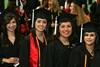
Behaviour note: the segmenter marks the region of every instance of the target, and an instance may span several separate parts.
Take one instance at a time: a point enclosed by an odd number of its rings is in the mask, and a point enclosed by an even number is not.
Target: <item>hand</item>
[[[22,15],[25,11],[23,10],[21,10]]]
[[[24,10],[21,10],[21,15],[22,17],[25,12]]]
[[[55,23],[52,23],[51,26],[52,27],[54,28],[55,27]]]
[[[18,63],[19,62],[19,58],[15,57],[10,57],[9,59],[5,58],[4,57],[2,61],[6,63]]]

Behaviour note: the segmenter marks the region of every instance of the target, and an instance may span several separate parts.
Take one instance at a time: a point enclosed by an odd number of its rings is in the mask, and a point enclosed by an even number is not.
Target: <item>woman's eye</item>
[[[85,34],[85,36],[88,36],[88,34]]]
[[[36,21],[40,23],[41,21],[40,20]]]

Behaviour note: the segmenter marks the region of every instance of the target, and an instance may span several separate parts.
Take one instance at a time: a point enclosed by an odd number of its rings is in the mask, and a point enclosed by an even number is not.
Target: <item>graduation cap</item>
[[[68,4],[69,2],[70,4],[75,0],[68,0]]]
[[[72,2],[76,4],[81,7],[82,7],[83,2],[81,1],[83,0],[75,0]]]
[[[84,27],[83,31],[86,32],[98,32],[99,27],[100,29],[100,24],[98,24],[93,22],[90,22],[83,24],[83,29]]]
[[[12,13],[18,17],[17,11],[9,7],[8,7],[2,12],[1,16],[2,18],[6,15],[4,14],[11,13]]]
[[[87,4],[87,0],[80,0],[81,4]]]
[[[49,16],[51,12],[46,9],[42,8],[40,9],[35,10],[35,18],[39,18],[48,19],[48,14]]]
[[[96,38],[96,43],[98,43],[99,38],[99,34],[98,36],[100,28],[100,24],[99,24],[92,22],[88,22],[84,24],[83,25],[83,33],[88,32],[95,32],[97,37]]]
[[[18,18],[18,16],[17,12],[9,7],[7,7],[2,13],[0,16],[0,21],[2,24],[4,16],[8,13],[11,13],[17,16]]]
[[[42,8],[34,10],[33,9],[32,18],[32,26],[30,27],[33,27],[34,19],[36,20],[38,18],[47,19],[47,22],[50,21],[49,15],[50,16],[51,16],[51,12],[46,9]]]
[[[63,22],[67,22],[68,21],[72,22],[73,20],[77,15],[71,14],[70,14],[63,12],[60,16],[59,15],[57,19],[58,23]]]

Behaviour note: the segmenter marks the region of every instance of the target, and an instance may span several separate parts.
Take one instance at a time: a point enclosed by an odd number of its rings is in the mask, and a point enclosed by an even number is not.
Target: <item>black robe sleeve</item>
[[[23,42],[20,50],[19,61],[20,65],[19,63],[19,67],[29,67],[29,36],[25,38]]]

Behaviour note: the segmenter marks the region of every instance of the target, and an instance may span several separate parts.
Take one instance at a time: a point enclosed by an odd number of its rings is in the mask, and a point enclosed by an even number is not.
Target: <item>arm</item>
[[[0,35],[0,64],[7,63],[18,63],[19,62],[19,58],[15,57],[6,58],[3,56],[3,52],[1,52],[5,50],[2,50],[2,39]]]

